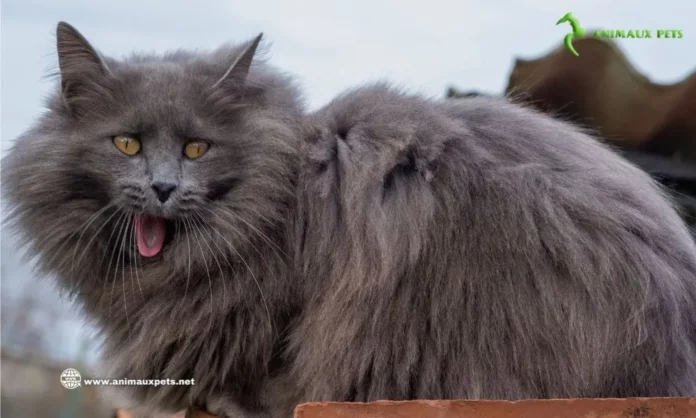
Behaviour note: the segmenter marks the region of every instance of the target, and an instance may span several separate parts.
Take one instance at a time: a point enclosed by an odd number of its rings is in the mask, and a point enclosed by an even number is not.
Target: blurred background
[[[591,129],[670,188],[692,226],[696,215],[696,78],[692,76],[696,65],[696,2],[690,0],[640,1],[556,0],[496,1],[476,0],[444,1],[353,0],[349,2],[302,1],[239,1],[209,0],[205,2],[122,0],[114,3],[82,0],[3,0],[1,11],[0,135],[3,154],[43,110],[43,100],[55,84],[45,77],[57,67],[54,27],[62,19],[74,25],[105,55],[119,57],[135,51],[163,51],[175,49],[211,49],[230,41],[242,41],[264,31],[270,62],[296,76],[306,92],[310,110],[324,104],[342,90],[365,82],[385,79],[428,97],[453,99],[474,95],[505,95]],[[101,401],[93,387],[68,390],[60,385],[60,373],[70,366],[85,376],[99,378],[91,373],[97,364],[99,345],[89,324],[71,303],[61,298],[48,278],[36,276],[14,238],[3,228],[1,235],[1,412],[2,417],[111,417],[116,406]],[[571,26],[555,23],[569,11],[588,29],[683,29],[683,39],[624,39],[609,43],[590,39],[573,42],[581,56],[575,57],[560,46]]]

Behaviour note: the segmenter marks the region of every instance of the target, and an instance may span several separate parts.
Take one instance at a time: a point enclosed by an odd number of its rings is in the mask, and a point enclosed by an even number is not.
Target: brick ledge
[[[302,404],[296,407],[294,418],[352,418],[356,417],[377,418],[552,418],[696,418],[696,398],[627,398],[625,399],[567,399],[504,401],[429,400],[413,401],[379,401],[368,403],[342,403],[322,402]]]

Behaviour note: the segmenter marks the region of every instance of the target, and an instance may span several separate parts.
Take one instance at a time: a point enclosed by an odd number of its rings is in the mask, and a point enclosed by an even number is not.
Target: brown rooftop
[[[675,84],[664,85],[655,83],[636,70],[612,40],[588,37],[574,41],[574,46],[580,55],[576,57],[560,46],[545,56],[531,60],[517,59],[510,75],[506,93],[514,97],[519,94],[521,99],[545,111],[567,116],[583,124],[597,129],[603,137],[629,148],[635,148],[658,154],[696,162],[696,73]]]

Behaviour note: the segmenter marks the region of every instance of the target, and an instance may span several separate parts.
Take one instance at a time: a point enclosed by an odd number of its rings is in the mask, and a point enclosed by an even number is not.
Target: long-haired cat
[[[20,139],[3,163],[4,192],[15,208],[13,218],[44,272],[54,274],[104,333],[103,357],[111,372],[99,378],[195,379],[195,386],[123,387],[136,404],[172,411],[193,406],[226,417],[289,417],[294,405],[308,400],[363,401],[379,399],[696,396],[696,245],[670,202],[652,179],[573,126],[498,99],[479,98],[440,102],[403,93],[382,84],[349,91],[313,114],[305,114],[292,81],[253,59],[259,39],[208,54],[180,52],[162,56],[137,56],[121,61],[102,57],[74,28],[62,22],[57,28],[61,89],[50,99],[48,112]]]

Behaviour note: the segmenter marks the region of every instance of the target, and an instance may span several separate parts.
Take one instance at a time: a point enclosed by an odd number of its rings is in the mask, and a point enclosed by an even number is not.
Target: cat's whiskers
[[[223,288],[222,298],[223,302],[227,300],[226,293],[226,282],[225,275],[217,257],[212,249],[205,239],[203,241],[209,249],[215,261],[218,266],[220,273],[220,278],[222,282]],[[207,228],[201,228],[201,230],[205,232],[213,243],[224,257],[224,253],[217,243],[213,236],[207,231]],[[199,210],[194,209],[195,213],[195,218],[204,221],[210,228],[210,223],[204,218]]]
[[[186,219],[183,219],[181,225],[183,226],[186,237],[187,245],[187,256],[188,260],[187,265],[187,277],[185,289],[184,300],[186,299],[190,280],[191,266],[191,249],[190,244],[189,231],[187,227]],[[176,232],[179,233],[179,225],[177,222],[176,227]]]
[[[105,284],[107,283],[107,279],[110,274],[114,256],[119,246],[118,244],[121,239],[121,235],[123,231],[123,227],[126,221],[127,217],[127,213],[123,213],[119,219],[118,226],[114,226],[114,231],[118,230],[114,247],[111,252],[111,255],[108,264],[107,271],[104,277]],[[108,313],[109,321],[111,318],[112,311],[113,305],[113,294],[115,290],[116,278],[116,269],[114,269],[114,276],[112,282],[112,286],[110,294],[109,303],[109,315]]]
[[[128,231],[130,228],[133,220],[133,216],[127,216],[127,222],[123,225],[125,225],[121,239],[119,250],[119,254],[116,263],[116,267],[114,271],[114,275],[117,276],[118,269],[119,259],[121,264],[122,288],[123,299],[128,335],[129,339],[131,335],[130,331],[131,331],[127,305],[126,291],[125,278],[125,272],[126,268],[125,263],[126,253],[125,255],[124,247],[126,242],[126,238],[128,235]]]
[[[222,216],[214,211],[206,208],[210,214],[214,215],[221,221],[235,232],[249,244],[261,258],[270,272],[271,268],[267,257],[264,256],[260,251],[254,244],[252,240],[240,231],[226,219]],[[226,213],[235,215],[238,219],[243,220],[237,215],[232,213],[231,211],[227,212],[223,207],[219,207],[220,211]],[[225,237],[221,235],[232,249],[235,249]],[[251,225],[247,223],[254,231],[260,234],[261,232],[259,231]],[[276,256],[278,256],[278,252],[273,249]],[[273,244],[272,243],[269,239],[269,244]],[[236,254],[241,258],[242,255]]]
[[[117,222],[119,222],[124,214],[118,210],[113,212],[95,232],[92,237],[87,243],[81,254],[76,262],[78,264],[80,264],[83,258],[86,254],[90,248],[91,243],[94,241],[106,225],[108,225],[112,218],[118,214],[122,215],[118,218]],[[105,249],[107,249],[110,242],[113,234],[115,230],[115,226],[110,235],[107,243]],[[100,262],[102,263],[105,256],[106,250]]]
[[[217,203],[214,206],[222,212],[229,215],[242,222],[246,225],[261,237],[262,239],[276,250],[280,252],[284,257],[288,257],[286,253],[262,231],[257,228],[247,221],[242,217],[232,211]],[[212,213],[217,216],[224,221],[228,225],[233,228],[233,226],[218,214],[216,212],[210,211]]]
[[[273,221],[253,207],[253,205],[248,205],[248,206],[244,208],[251,211],[263,221],[267,224],[269,224],[269,225],[274,223],[274,221]],[[223,206],[224,210],[231,210],[227,208]]]
[[[270,329],[273,330],[273,323],[269,307],[259,282],[252,270],[242,256],[238,251],[226,237],[215,228],[211,226],[211,230],[217,233],[226,242],[229,247],[239,258],[249,272],[256,285],[265,308],[267,315],[269,323]],[[229,225],[230,227],[235,228],[233,226]],[[236,232],[239,233],[239,231]]]
[[[74,246],[73,253],[71,259],[71,277],[70,279],[72,288],[73,284],[75,263],[75,259],[79,245],[88,227],[102,214],[108,209],[113,206],[113,203],[109,203],[101,209],[87,219],[83,225],[76,232],[82,231],[80,234],[76,243]],[[69,240],[66,237],[65,241]],[[70,235],[71,237],[74,233]]]
[[[138,286],[139,291],[141,295],[143,302],[145,302],[145,298],[144,295],[139,278],[138,269],[139,263],[141,268],[142,268],[140,257],[130,257],[131,271],[131,283],[133,282],[133,278],[135,275],[135,280]],[[130,246],[131,250],[136,249],[137,247],[137,239],[134,227],[129,228],[130,234]]]
[[[120,216],[116,221],[107,241],[105,245],[105,250],[103,253],[99,263],[101,266],[104,261],[115,232],[116,232],[117,228],[124,219],[126,214],[122,212],[116,212],[113,214],[119,214]],[[103,295],[105,294],[108,281],[107,279],[109,271],[107,269],[107,274],[102,278],[103,282],[102,290],[101,294]],[[110,320],[110,313],[109,318]]]
[[[215,313],[214,312],[213,295],[212,285],[212,281],[206,259],[205,253],[200,242],[200,239],[198,235],[199,232],[194,223],[192,218],[188,218],[187,221],[191,227],[191,230],[195,232],[194,238],[195,238],[198,244],[204,264],[206,272],[209,282],[210,296],[211,310],[211,314]]]
[[[131,285],[131,289],[135,294],[134,281],[134,277],[135,273],[133,257],[129,257],[130,277]],[[126,244],[127,249],[133,248],[134,240],[134,226],[133,228],[129,228],[127,232],[128,232],[127,245]]]

